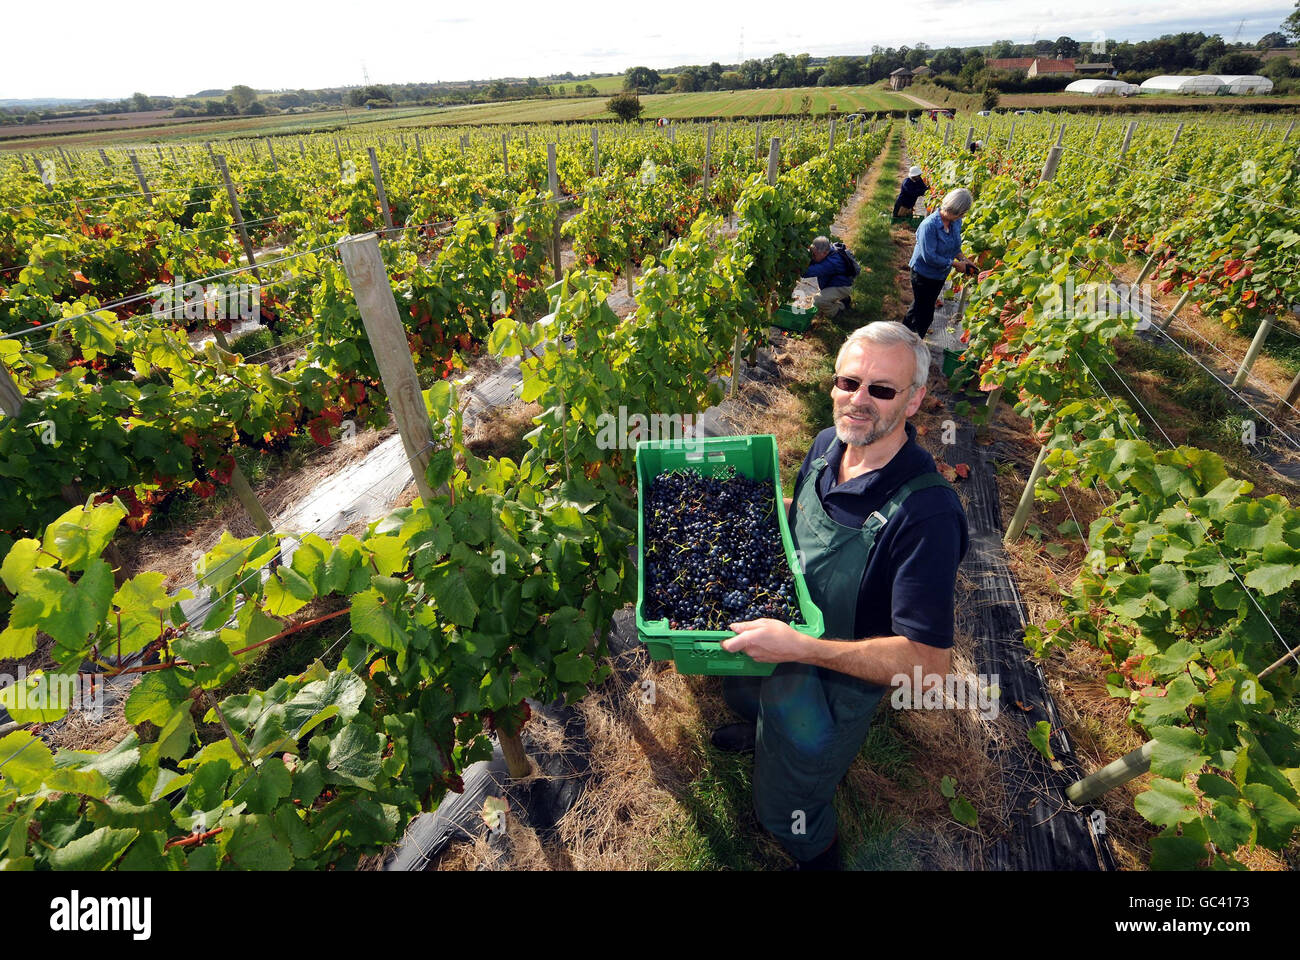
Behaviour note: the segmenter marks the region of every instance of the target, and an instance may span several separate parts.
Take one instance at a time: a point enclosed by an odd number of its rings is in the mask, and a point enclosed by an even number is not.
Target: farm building
[[[890,88],[896,91],[904,88],[908,86],[912,83],[914,76],[913,72],[904,66],[891,72],[889,78]]]
[[[1273,88],[1273,81],[1263,76],[1253,75],[1217,75],[1216,78],[1224,84],[1227,89],[1221,92],[1237,95],[1261,93],[1262,94],[1271,92]]]
[[[1075,72],[1076,68],[1074,59],[1061,59],[1026,57],[1019,58],[997,58],[986,61],[986,67],[990,70],[1024,71],[1026,77],[1054,75],[1067,75]]]
[[[1140,85],[1141,93],[1164,93],[1203,94],[1214,95],[1224,86],[1220,77],[1209,75],[1181,76],[1174,75],[1163,75],[1150,78]]]
[[[1141,88],[1137,85],[1115,80],[1094,78],[1076,80],[1066,86],[1065,92],[1083,94],[1094,96],[1123,95],[1128,96],[1140,92]]]

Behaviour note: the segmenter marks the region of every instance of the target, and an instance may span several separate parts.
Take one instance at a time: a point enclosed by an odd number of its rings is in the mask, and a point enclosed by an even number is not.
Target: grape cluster
[[[690,469],[662,473],[652,481],[644,508],[646,528],[645,561],[645,617],[650,620],[668,619],[671,629],[698,630],[726,630],[731,622],[769,617],[792,623],[800,619],[794,580],[783,550],[773,484],[743,477],[730,466],[721,474],[707,478]]]

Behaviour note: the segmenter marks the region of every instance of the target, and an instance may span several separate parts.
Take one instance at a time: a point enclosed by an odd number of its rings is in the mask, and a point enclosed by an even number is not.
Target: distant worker
[[[843,243],[833,243],[826,236],[817,236],[809,247],[811,263],[801,276],[816,277],[820,289],[813,302],[819,313],[832,318],[851,303],[852,284],[857,272],[856,265]]]
[[[981,140],[972,140],[969,147],[970,153],[975,154],[984,147]]]
[[[893,217],[899,217],[904,210],[909,216],[912,212],[916,202],[929,188],[928,184],[923,180],[921,167],[915,165],[910,167],[908,176],[901,184],[898,196],[894,204]]]
[[[939,210],[926,217],[917,229],[914,250],[910,260],[913,301],[902,322],[923,340],[932,322],[937,299],[942,291],[949,272],[954,268],[964,273],[978,273],[978,267],[961,253],[961,221],[974,202],[971,192],[963,187],[945,194]]]

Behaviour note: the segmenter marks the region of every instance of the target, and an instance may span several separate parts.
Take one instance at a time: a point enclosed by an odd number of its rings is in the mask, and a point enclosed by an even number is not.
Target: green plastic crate
[[[774,311],[772,317],[772,325],[784,330],[801,333],[806,332],[810,327],[816,310],[808,309],[798,313],[792,306],[782,306]]]
[[[645,592],[644,560],[645,522],[642,509],[651,483],[658,474],[689,467],[708,477],[720,473],[729,465],[751,479],[773,481],[778,508],[783,504],[775,436],[771,435],[747,436],[639,442],[635,451],[638,494],[638,595],[636,607],[636,625],[639,639],[646,645],[653,660],[674,660],[677,671],[683,674],[750,676],[769,676],[776,664],[756,662],[746,654],[726,652],[720,642],[735,635],[732,631],[671,630],[666,619],[647,621],[644,616]],[[777,511],[784,552],[796,583],[796,593],[802,622],[791,624],[798,631],[812,637],[820,637],[824,629],[823,614],[811,600],[802,572],[795,561],[792,541],[784,508]]]

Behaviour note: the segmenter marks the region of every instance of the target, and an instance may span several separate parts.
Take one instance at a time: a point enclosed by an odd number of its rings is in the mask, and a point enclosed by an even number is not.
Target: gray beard
[[[882,425],[879,420],[875,420],[865,436],[856,436],[851,432],[851,428],[844,427],[841,422],[841,416],[837,416],[835,426],[837,438],[848,446],[868,446],[892,432],[903,418],[904,412],[900,411],[898,416],[891,422]]]

